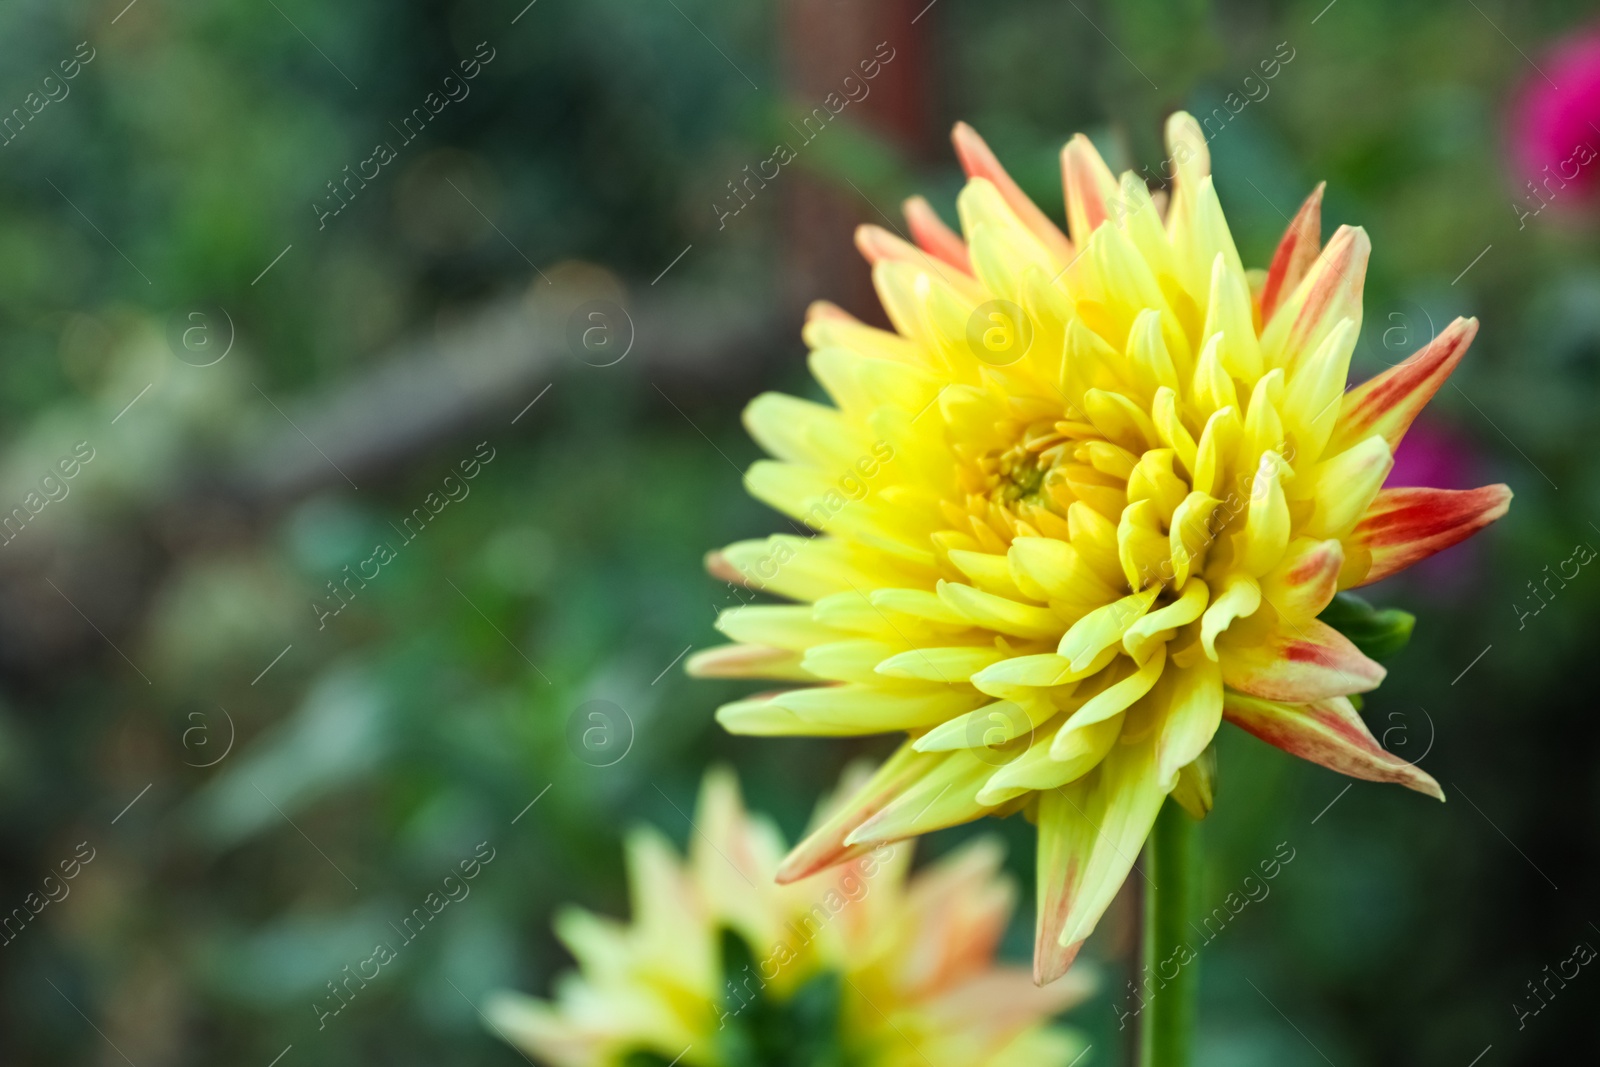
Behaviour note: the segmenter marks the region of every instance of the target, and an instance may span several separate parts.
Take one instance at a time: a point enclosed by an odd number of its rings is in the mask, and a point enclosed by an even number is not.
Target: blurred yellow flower
[[[771,822],[745,812],[733,774],[713,770],[703,783],[686,862],[657,832],[643,828],[629,836],[627,854],[633,917],[631,926],[574,908],[558,916],[556,932],[578,961],[579,970],[558,980],[554,1003],[502,992],[487,1007],[490,1023],[502,1036],[552,1067],[1011,1067],[1066,1067],[1084,1048],[1074,1033],[1047,1026],[1049,1018],[1086,995],[1086,981],[1038,990],[1025,969],[998,965],[992,959],[1014,905],[1015,886],[999,872],[1000,850],[991,840],[976,841],[908,880],[910,846],[882,846],[822,874],[781,886],[774,880],[786,846]]]
[[[1506,512],[1511,492],[1501,485],[1463,492],[1383,487],[1400,437],[1463,355],[1477,324],[1460,318],[1409,359],[1346,394],[1370,243],[1363,229],[1343,227],[1321,248],[1320,186],[1292,220],[1268,271],[1245,271],[1213,187],[1205,137],[1192,118],[1179,113],[1167,125],[1171,199],[1129,172],[1118,181],[1081,134],[1062,151],[1069,238],[1024,195],[973,131],[958,125],[953,138],[969,179],[957,202],[964,240],[918,198],[905,205],[914,246],[870,225],[857,233],[894,332],[869,327],[827,303],[813,306],[805,330],[811,369],[836,406],[767,393],[746,410],[748,430],[776,460],[755,463],[745,479],[752,494],[823,536],[786,535],[734,544],[708,560],[713,574],[799,602],[796,606],[743,605],[723,613],[718,627],[738,643],[695,656],[693,673],[812,683],[722,706],[717,718],[736,734],[844,736],[906,730],[910,738],[853,798],[788,857],[779,877],[798,879],[892,841],[991,814],[1025,811],[1039,829],[1036,980],[1062,975],[1121,885],[1168,794],[1199,816],[1212,804],[1212,740],[1223,718],[1292,753],[1352,775],[1442,795],[1431,777],[1380,748],[1348,697],[1377,687],[1385,670],[1319,617],[1340,590],[1379,580],[1465,537]]]

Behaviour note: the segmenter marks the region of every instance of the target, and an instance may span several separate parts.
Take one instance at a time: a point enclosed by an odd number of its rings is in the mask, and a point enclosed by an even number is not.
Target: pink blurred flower
[[[1424,416],[1418,418],[1398,447],[1386,487],[1427,486],[1448,489],[1465,489],[1478,485],[1483,465],[1477,451],[1455,430]],[[1477,567],[1475,545],[1470,542],[1463,542],[1422,561],[1412,569],[1417,578],[1408,580],[1413,588],[1426,591],[1430,599],[1448,602],[1460,599],[1470,590]]]
[[[1591,199],[1600,187],[1600,164],[1595,161],[1600,149],[1600,29],[1592,29],[1563,39],[1538,63],[1542,74],[1535,74],[1526,80],[1511,111],[1511,138],[1520,176],[1534,186],[1525,190],[1530,206],[1537,209],[1543,200],[1555,202],[1569,196],[1574,206],[1580,199]]]

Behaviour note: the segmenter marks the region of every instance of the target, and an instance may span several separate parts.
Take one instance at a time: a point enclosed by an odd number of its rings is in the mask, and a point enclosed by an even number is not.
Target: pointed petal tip
[[[1033,965],[1033,982],[1038,987],[1044,987],[1062,978],[1072,966],[1084,942],[1080,940],[1064,946],[1039,944],[1036,949]]]

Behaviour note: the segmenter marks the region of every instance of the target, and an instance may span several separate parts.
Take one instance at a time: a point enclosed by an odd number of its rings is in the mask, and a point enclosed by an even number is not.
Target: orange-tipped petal
[[[958,122],[952,130],[952,141],[964,170],[970,178],[982,177],[990,181],[1018,218],[1064,264],[1070,262],[1073,256],[1072,244],[1051,219],[1032,202],[1003,168],[989,147],[968,124]]]
[[[1108,203],[1116,203],[1119,189],[1116,179],[1092,143],[1082,133],[1074,136],[1062,150],[1061,159],[1068,225],[1071,238],[1075,245],[1083,247],[1092,233],[1108,218]]]
[[[1040,793],[1038,882],[1039,908],[1034,966],[1036,979],[1041,985],[1063,974],[1125,881],[1167,795],[1156,762],[1154,730],[1139,741],[1116,745],[1092,774],[1069,785]]]
[[[1280,305],[1271,321],[1265,324],[1260,343],[1268,367],[1286,366],[1294,354],[1311,355],[1341,319],[1350,318],[1359,325],[1362,317],[1361,305],[1365,273],[1371,247],[1368,235],[1359,227],[1341,226],[1318,256],[1300,283]]]
[[[1371,567],[1355,585],[1365,585],[1392,575],[1433,554],[1458,543],[1506,513],[1513,494],[1505,484],[1499,484],[1461,491],[1427,488],[1394,488],[1382,490],[1351,536],[1351,543],[1371,553]]]
[[[1374,434],[1382,435],[1392,448],[1397,446],[1412,422],[1453,371],[1475,336],[1479,325],[1475,318],[1457,318],[1428,344],[1403,362],[1366,381],[1344,395],[1329,452],[1341,451]]]
[[[1291,619],[1300,620],[1315,618],[1330,602],[1338,590],[1338,580],[1345,558],[1344,546],[1335,538],[1321,541],[1304,538],[1291,543],[1281,562],[1261,580],[1261,593],[1268,603]]]
[[[799,880],[831,866],[863,855],[877,847],[873,844],[845,845],[845,838],[907,790],[917,784],[926,773],[941,761],[943,753],[924,754],[915,751],[908,740],[850,797],[839,805],[790,852],[778,869],[777,882],[786,884]]]
[[[1318,183],[1287,228],[1274,255],[1260,295],[1260,321],[1267,324],[1284,299],[1295,290],[1308,272],[1320,252],[1321,219],[1320,215],[1321,203],[1326,183]]]
[[[1038,900],[1033,971],[1034,982],[1041,987],[1054,982],[1068,971],[1080,950],[1082,941],[1062,946],[1060,936],[1066,924],[1073,894],[1081,879],[1081,870],[1092,842],[1092,828],[1074,814],[1072,804],[1081,807],[1086,790],[1074,784],[1041,793],[1039,799],[1036,875]],[[1069,799],[1068,790],[1081,796]]]
[[[848,834],[843,842],[848,846],[885,844],[919,834],[971,821],[993,810],[995,805],[980,804],[975,798],[994,771],[993,765],[969,751],[933,753],[938,758],[934,766],[923,769],[916,780]]]
[[[763,645],[735,643],[706,649],[689,656],[685,666],[686,672],[693,677],[712,678],[747,678],[815,680],[815,676],[800,666],[800,652]]]
[[[972,273],[970,257],[966,244],[957,233],[944,223],[925,198],[915,195],[904,202],[903,209],[912,239],[926,252],[968,274]]]
[[[1233,690],[1269,700],[1303,703],[1375,689],[1387,673],[1382,666],[1365,656],[1346,637],[1316,618],[1298,623],[1284,621],[1245,628],[1243,635],[1237,626],[1217,641],[1225,684]]]
[[[1381,748],[1347,698],[1337,697],[1313,703],[1294,705],[1256,699],[1235,693],[1227,694],[1224,717],[1250,733],[1284,751],[1349,776],[1366,780],[1397,783],[1443,801],[1444,795],[1437,782],[1425,772]]]
[[[823,300],[815,300],[808,305],[805,315],[805,321],[809,323],[815,321],[837,321],[849,323],[860,323],[858,319],[831,301]]]

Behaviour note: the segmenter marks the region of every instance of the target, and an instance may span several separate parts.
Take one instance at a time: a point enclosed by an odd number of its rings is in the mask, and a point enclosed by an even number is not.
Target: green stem
[[[1188,1067],[1192,1063],[1198,998],[1198,961],[1189,943],[1190,922],[1199,881],[1198,822],[1170,799],[1163,806],[1147,845],[1145,856],[1143,963],[1141,981],[1145,1003],[1141,1016],[1138,1067]]]

